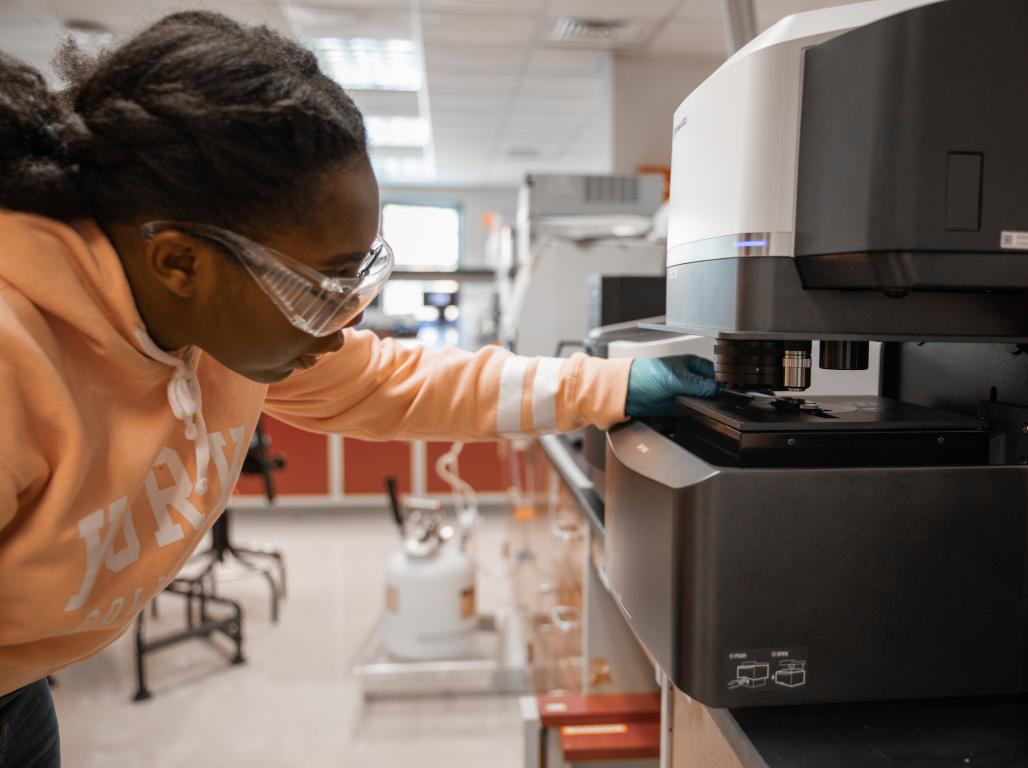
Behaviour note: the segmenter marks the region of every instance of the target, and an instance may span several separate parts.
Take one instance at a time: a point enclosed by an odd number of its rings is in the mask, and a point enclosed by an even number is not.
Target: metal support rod
[[[754,0],[722,0],[726,48],[727,56],[731,56],[755,37],[757,31]]]
[[[671,768],[673,757],[672,751],[673,723],[673,693],[674,689],[667,675],[658,667],[656,671],[657,679],[660,686],[661,714],[661,729],[659,763],[659,768]]]

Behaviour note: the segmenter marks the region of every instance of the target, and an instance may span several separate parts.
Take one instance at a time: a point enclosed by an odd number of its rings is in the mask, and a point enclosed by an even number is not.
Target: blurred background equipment
[[[515,249],[515,264],[499,272],[500,338],[518,354],[554,356],[562,342],[580,343],[589,329],[590,275],[646,275],[660,278],[663,274],[664,245],[647,239],[653,225],[653,216],[662,201],[664,179],[658,175],[600,176],[530,175],[526,177],[519,196]]]
[[[453,523],[444,520],[443,505],[437,500],[399,496],[395,477],[385,479],[392,517],[400,533],[401,546],[387,561],[383,617],[363,643],[353,669],[365,698],[450,695],[458,693],[507,694],[523,692],[527,687],[527,659],[520,619],[516,613],[504,607],[489,613],[480,613],[476,599],[477,580],[483,575],[494,580],[505,575],[476,565],[474,535],[480,519],[476,492],[460,475],[458,460],[464,445],[456,441],[437,461],[436,470],[453,491]]]

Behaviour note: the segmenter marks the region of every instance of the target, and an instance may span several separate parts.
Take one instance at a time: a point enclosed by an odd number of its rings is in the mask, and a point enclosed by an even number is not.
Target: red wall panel
[[[345,438],[343,451],[344,487],[344,494],[384,494],[384,481],[387,474],[397,477],[399,492],[410,493],[412,488],[411,477],[411,447],[409,443],[401,442],[374,442],[364,441],[353,438]]]
[[[286,467],[273,473],[277,494],[312,495],[325,495],[329,493],[328,468],[328,436],[303,431],[267,416],[263,416],[264,433],[272,439],[269,448],[272,456],[284,455],[286,462]],[[236,489],[238,495],[264,495],[263,479],[259,476],[242,475]]]

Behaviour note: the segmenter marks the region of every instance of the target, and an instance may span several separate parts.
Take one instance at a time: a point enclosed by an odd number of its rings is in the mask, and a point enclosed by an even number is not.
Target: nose
[[[354,319],[347,323],[346,327],[348,328],[353,327],[357,325],[362,321],[364,316],[364,312],[363,311],[357,315]]]

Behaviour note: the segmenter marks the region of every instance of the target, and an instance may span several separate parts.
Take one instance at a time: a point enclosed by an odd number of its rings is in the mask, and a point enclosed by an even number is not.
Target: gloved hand
[[[720,385],[714,380],[714,369],[711,361],[695,355],[633,360],[630,371],[626,409],[626,415],[633,417],[670,416],[675,413],[675,398],[680,395],[712,397],[720,390]]]

